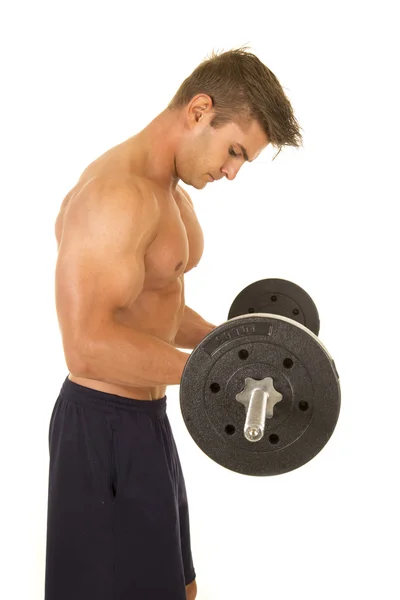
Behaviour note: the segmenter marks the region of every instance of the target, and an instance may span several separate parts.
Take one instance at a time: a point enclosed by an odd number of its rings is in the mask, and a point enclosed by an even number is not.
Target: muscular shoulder
[[[110,176],[104,177],[96,177],[89,181],[83,190],[85,191],[88,197],[105,201],[109,198],[115,201],[117,204],[122,202],[145,204],[150,208],[156,209],[157,204],[154,192],[145,179],[132,175],[123,178]]]
[[[108,176],[106,177],[96,177],[81,183],[80,187],[77,191],[72,200],[76,210],[104,211],[109,214],[119,214],[134,215],[139,212],[143,215],[147,215],[156,219],[159,211],[158,204],[154,194],[150,187],[141,178],[132,176],[123,178]]]
[[[157,230],[159,217],[159,207],[153,192],[145,182],[136,177],[123,178],[103,177],[97,177],[82,183],[80,188],[71,200],[68,210],[63,223],[66,227],[73,228],[83,226],[87,228],[95,224],[116,232],[131,228],[134,232],[139,227],[147,231],[149,240],[154,238]]]

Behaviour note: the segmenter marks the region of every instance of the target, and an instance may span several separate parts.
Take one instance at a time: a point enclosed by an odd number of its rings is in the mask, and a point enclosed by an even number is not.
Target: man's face
[[[242,166],[245,162],[254,160],[269,143],[266,135],[259,124],[255,120],[245,127],[234,123],[230,123],[218,129],[211,128],[212,115],[202,115],[203,121],[199,120],[186,137],[176,157],[177,172],[180,179],[185,183],[199,189],[203,189],[207,183],[225,177],[230,180],[234,179]]]

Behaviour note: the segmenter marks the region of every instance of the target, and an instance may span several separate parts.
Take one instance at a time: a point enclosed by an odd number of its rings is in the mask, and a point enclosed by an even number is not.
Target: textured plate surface
[[[224,467],[242,474],[263,476],[280,474],[300,467],[321,451],[334,431],[340,411],[340,384],[334,362],[326,349],[317,337],[305,327],[287,318],[263,313],[237,317],[224,323],[209,334],[191,354],[184,369],[180,389],[181,410],[188,431],[198,446],[213,460]],[[283,395],[283,400],[274,407],[273,417],[266,420],[264,437],[259,442],[250,442],[244,437],[245,407],[236,400],[236,395],[243,390],[246,376],[259,380],[272,376],[275,389]]]

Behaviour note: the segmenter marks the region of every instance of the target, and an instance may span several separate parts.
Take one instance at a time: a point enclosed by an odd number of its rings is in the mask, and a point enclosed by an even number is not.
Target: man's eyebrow
[[[249,161],[249,159],[246,149],[240,144],[237,145],[240,147],[240,148],[246,161],[251,162],[253,161]]]

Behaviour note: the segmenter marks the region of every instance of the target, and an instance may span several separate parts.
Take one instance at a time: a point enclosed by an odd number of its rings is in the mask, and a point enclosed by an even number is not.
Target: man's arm
[[[73,375],[119,384],[138,386],[174,385],[179,384],[184,366],[189,356],[175,348],[170,344],[151,335],[123,326],[115,317],[117,312],[133,302],[142,291],[145,275],[144,257],[147,249],[156,235],[159,216],[157,207],[143,188],[109,183],[105,189],[101,183],[93,182],[83,191],[78,203],[71,203],[64,218],[63,233],[56,266],[56,303],[67,366]]]
[[[216,328],[216,326],[204,320],[198,313],[186,306],[185,307],[183,317],[178,331],[176,335],[174,343],[177,348],[188,349],[194,349],[206,335]]]

